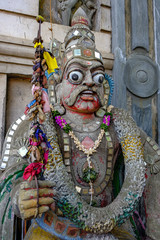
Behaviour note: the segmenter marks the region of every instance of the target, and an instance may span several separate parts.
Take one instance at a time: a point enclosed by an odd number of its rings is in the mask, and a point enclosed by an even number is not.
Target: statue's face
[[[88,61],[80,59],[73,59],[66,67],[63,77],[61,88],[61,99],[62,103],[66,109],[82,113],[91,113],[95,112],[103,105],[104,97],[103,85],[104,75],[104,68],[102,64],[98,61],[94,60],[95,61]]]

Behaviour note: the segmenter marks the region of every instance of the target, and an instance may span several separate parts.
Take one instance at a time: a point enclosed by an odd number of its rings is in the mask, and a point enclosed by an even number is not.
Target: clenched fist
[[[31,182],[25,182],[21,183],[20,187],[19,194],[18,204],[21,216],[24,219],[34,218],[43,213],[49,210],[49,205],[51,205],[54,201],[53,197],[55,194],[56,193],[54,189],[53,190],[54,185],[55,184],[49,181],[38,181],[38,186],[39,188],[37,192],[36,183],[33,179]],[[37,193],[39,194],[37,198]]]

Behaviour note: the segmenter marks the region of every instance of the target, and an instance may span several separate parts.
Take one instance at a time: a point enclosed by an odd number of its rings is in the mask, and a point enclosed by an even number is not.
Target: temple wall
[[[25,106],[31,98],[30,87],[30,80],[32,73],[32,61],[34,57],[33,39],[37,36],[38,24],[34,18],[39,14],[39,0],[21,0],[13,1],[7,0],[5,1],[0,1],[0,81],[2,94],[0,94],[1,101],[0,112],[0,137],[0,153],[1,151],[5,134],[11,123],[16,120],[19,116],[23,114]],[[110,0],[101,0],[99,3],[97,23],[98,32],[95,32],[96,44],[98,50],[102,53],[104,60],[104,64],[107,71],[110,75],[112,73],[113,63],[113,55],[111,52],[111,7]],[[53,37],[58,39],[59,41],[63,42],[64,38],[70,27],[57,24],[53,24]],[[42,24],[42,37],[44,41],[44,46],[48,46],[51,36],[51,32],[49,31],[50,25],[49,21]]]

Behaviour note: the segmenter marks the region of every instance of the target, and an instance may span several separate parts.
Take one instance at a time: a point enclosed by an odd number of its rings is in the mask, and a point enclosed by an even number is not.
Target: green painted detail
[[[12,205],[9,209],[8,214],[8,219],[11,219],[12,215]]]
[[[85,223],[77,218],[81,215],[82,215],[82,205],[81,203],[77,203],[77,207],[72,206],[66,199],[61,199],[63,200],[59,200],[57,204],[60,210],[62,211],[66,218],[68,218],[73,222],[78,225],[78,227],[82,228],[83,230],[85,227]]]
[[[71,126],[68,124],[67,123],[63,129],[66,133],[70,133],[68,132],[71,131]]]
[[[137,227],[134,221],[133,216],[130,216],[130,220],[132,227],[133,230],[136,238],[136,240],[141,240],[139,233],[137,229]]]
[[[22,176],[23,176],[24,169],[25,169],[27,165],[24,165],[21,170],[16,171],[14,174],[10,175],[0,183],[0,202],[2,201],[6,193],[11,191],[12,179],[12,178],[16,176],[15,180],[16,179],[17,179],[21,177]],[[3,194],[2,192],[3,190]]]
[[[53,110],[55,111],[52,111],[52,114],[54,118],[57,116],[61,115],[60,114],[57,110]]]
[[[127,194],[131,196],[132,197],[128,198],[125,199],[128,203],[129,201],[128,205],[129,206],[123,209],[123,214],[119,216],[118,217],[116,220],[118,223],[118,225],[120,225],[124,223],[124,219],[125,219],[131,216],[132,213],[136,207],[137,203],[138,203],[138,199],[136,200],[134,199],[139,197],[138,196],[137,194],[134,194],[130,192],[130,193]]]
[[[2,219],[2,225],[3,225],[5,218],[8,206],[10,201],[11,201],[11,197],[10,196],[6,205]]]
[[[24,170],[22,170],[22,171],[18,173],[15,179],[17,179],[23,176]]]
[[[108,127],[110,126],[108,126],[104,123],[101,124],[101,129],[104,129],[105,132],[108,131]]]
[[[93,182],[97,179],[98,173],[92,168],[87,167],[87,169],[86,167],[83,171],[83,178],[82,176],[83,179],[86,183]]]

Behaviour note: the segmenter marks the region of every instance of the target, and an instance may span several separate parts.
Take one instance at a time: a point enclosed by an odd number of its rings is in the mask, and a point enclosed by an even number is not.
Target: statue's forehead
[[[86,68],[93,68],[100,67],[104,68],[103,64],[99,61],[95,60],[87,60],[81,59],[75,58],[77,59],[72,59],[67,65],[65,69],[66,72],[70,67],[74,66]]]

